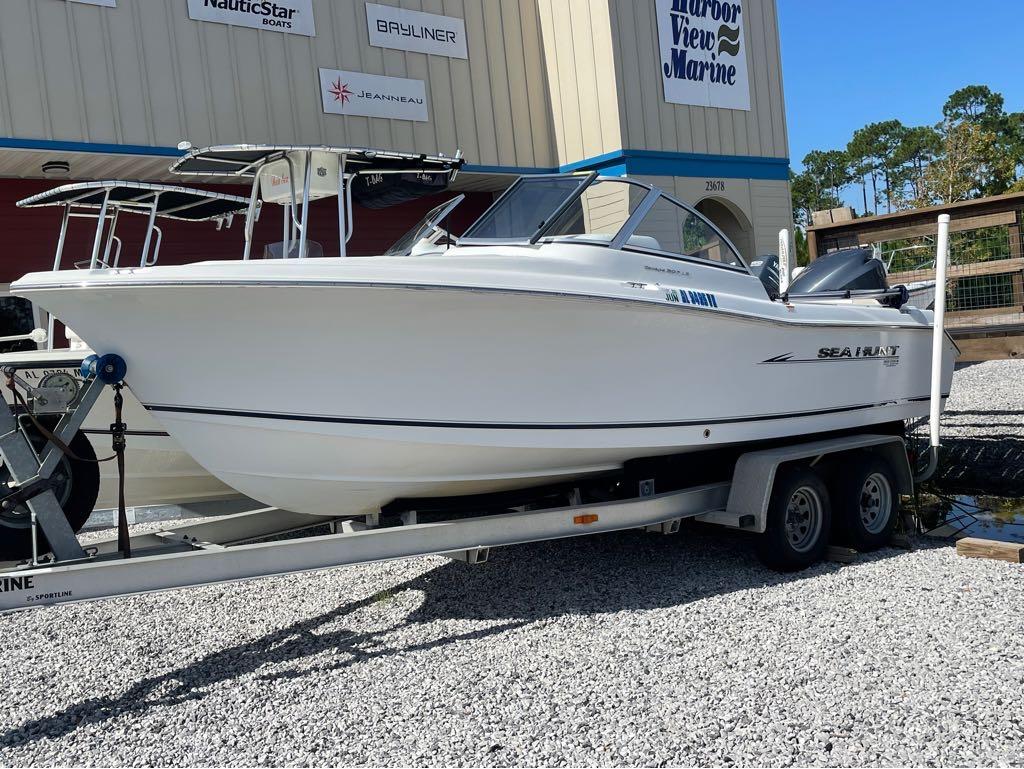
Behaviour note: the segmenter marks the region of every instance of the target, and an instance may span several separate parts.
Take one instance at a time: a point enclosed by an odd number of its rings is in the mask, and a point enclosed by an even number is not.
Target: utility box
[[[836,223],[851,221],[855,218],[853,208],[846,206],[842,207],[819,211],[812,212],[812,225],[818,226]]]

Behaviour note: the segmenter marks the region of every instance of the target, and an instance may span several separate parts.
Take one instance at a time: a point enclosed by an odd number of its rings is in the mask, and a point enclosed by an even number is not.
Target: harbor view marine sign
[[[750,99],[743,24],[743,4],[741,0],[655,0],[665,100],[670,103],[722,108],[750,110]]]
[[[195,20],[206,21],[298,34],[308,36],[315,36],[315,27],[313,15],[312,0],[188,0],[189,17]]]
[[[364,73],[321,68],[319,72],[323,109],[325,113],[333,114],[388,118],[427,122],[428,116],[424,81],[413,79],[383,76]]]
[[[468,58],[464,19],[370,3],[366,3],[366,12],[369,41],[372,46],[410,51],[464,59]]]

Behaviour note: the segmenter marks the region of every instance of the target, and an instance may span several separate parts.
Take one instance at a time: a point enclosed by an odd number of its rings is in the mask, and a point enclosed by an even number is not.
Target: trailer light
[[[574,516],[573,520],[574,524],[581,525],[591,524],[598,521],[598,514],[583,514],[581,515]]]

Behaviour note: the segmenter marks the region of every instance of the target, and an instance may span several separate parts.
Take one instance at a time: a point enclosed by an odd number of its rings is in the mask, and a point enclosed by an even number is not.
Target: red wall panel
[[[51,269],[60,226],[61,209],[56,207],[22,209],[15,206],[16,201],[59,185],[55,181],[39,180],[0,179],[0,283],[8,283],[28,272]],[[163,237],[159,260],[160,264],[178,264],[204,260],[241,258],[244,239],[243,217],[236,217],[232,228],[218,231],[212,222],[191,223],[166,220],[162,223]],[[350,255],[370,255],[384,251],[435,206],[453,196],[451,192],[446,193],[384,209],[367,209],[356,205],[354,211],[354,233],[348,245]],[[312,203],[310,210],[310,238],[321,243],[326,256],[338,255],[337,203],[334,197]],[[89,259],[96,220],[76,219],[70,223],[62,267],[70,270],[73,262]],[[137,265],[145,232],[146,216],[124,213],[119,219],[117,233],[123,240],[122,265]],[[282,233],[281,206],[266,205],[254,232],[253,257],[262,256],[264,244],[280,241]],[[459,234],[494,200],[491,193],[466,193],[466,199],[452,214],[452,229]],[[219,185],[206,187],[219,192],[248,196],[249,187]]]

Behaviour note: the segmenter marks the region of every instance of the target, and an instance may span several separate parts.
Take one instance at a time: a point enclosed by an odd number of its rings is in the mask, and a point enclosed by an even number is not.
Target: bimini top
[[[158,217],[190,221],[206,221],[244,213],[250,202],[244,197],[177,186],[130,181],[115,181],[111,180],[67,184],[16,202],[17,207],[69,206],[102,209],[105,203],[108,210],[119,210],[149,214],[155,209]]]
[[[283,158],[290,153],[314,152],[331,154],[344,158],[346,175],[362,172],[383,173],[447,173],[453,176],[465,162],[457,152],[455,157],[437,156],[362,148],[336,147],[320,145],[274,145],[237,144],[215,146],[191,150],[169,167],[171,172],[184,175],[251,177],[263,165]]]

